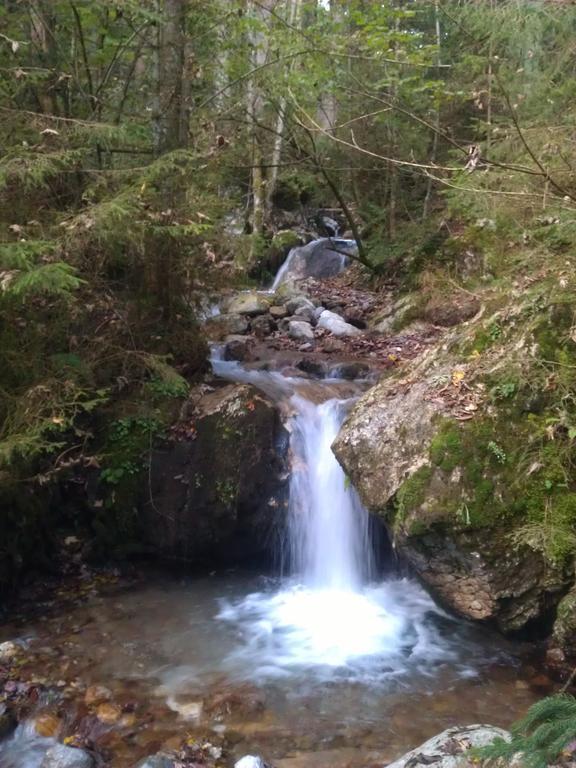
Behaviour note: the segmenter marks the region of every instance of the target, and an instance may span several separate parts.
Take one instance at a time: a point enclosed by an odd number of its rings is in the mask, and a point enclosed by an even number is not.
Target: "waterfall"
[[[348,401],[330,400],[318,405],[295,394],[291,401],[295,412],[291,424],[292,471],[290,485],[288,529],[291,570],[305,585],[315,589],[359,590],[371,573],[372,555],[368,529],[368,516],[332,452],[331,447],[346,413]]]

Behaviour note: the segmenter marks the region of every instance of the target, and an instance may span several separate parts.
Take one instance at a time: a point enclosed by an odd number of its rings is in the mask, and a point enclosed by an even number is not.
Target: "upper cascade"
[[[309,277],[322,278],[332,277],[340,273],[348,266],[350,259],[356,252],[357,246],[354,240],[330,238],[320,238],[305,245],[296,247],[291,250],[282,266],[279,270],[271,287],[274,292],[283,283],[296,280],[301,280]]]

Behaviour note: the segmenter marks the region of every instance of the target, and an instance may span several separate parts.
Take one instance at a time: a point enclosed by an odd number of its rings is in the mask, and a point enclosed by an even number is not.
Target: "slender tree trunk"
[[[263,168],[263,151],[259,129],[257,124],[263,119],[264,105],[264,98],[256,76],[249,79],[247,90],[247,110],[252,151],[251,204],[251,214],[250,218],[252,234],[249,262],[253,264],[256,258],[260,239],[264,230],[266,203],[266,179]],[[249,65],[252,69],[256,70],[265,64],[268,56],[268,40],[260,28],[251,32],[249,40],[251,49],[251,53]],[[275,0],[266,0],[256,3],[251,0],[247,0],[247,12],[263,25],[270,24],[270,15],[267,11],[275,6]]]
[[[280,101],[275,131],[275,135],[271,166],[268,180],[266,193],[267,201],[267,213],[268,215],[272,207],[272,199],[276,189],[284,141],[284,135],[286,123],[287,99],[284,94]],[[290,26],[299,27],[301,12],[301,0],[289,0],[289,12],[288,19]],[[294,65],[293,61],[290,66],[290,70]]]
[[[35,89],[36,95],[41,111],[48,114],[59,114],[55,89],[56,83],[56,70],[57,54],[55,42],[54,17],[46,0],[31,0],[29,4],[30,22],[30,35],[32,44],[36,52],[38,60],[42,66],[54,72],[39,87]]]
[[[156,93],[153,123],[155,149],[157,154],[187,146],[189,125],[189,101],[187,97],[186,66],[186,27],[188,0],[161,0],[160,9],[163,13],[163,20],[158,26],[157,52]]]
[[[438,150],[438,140],[441,124],[440,103],[437,103],[434,126],[435,128],[433,138],[431,157],[431,165],[436,162]],[[439,0],[435,0],[435,25],[437,52],[438,73],[440,73],[441,57],[441,45],[442,41],[440,21],[440,15]],[[428,216],[433,187],[433,179],[429,177],[427,183],[427,188],[423,206],[422,218],[424,222]]]

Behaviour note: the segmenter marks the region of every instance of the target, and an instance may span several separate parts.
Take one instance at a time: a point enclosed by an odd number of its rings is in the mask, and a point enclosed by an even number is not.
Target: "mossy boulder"
[[[154,551],[165,557],[200,563],[224,561],[230,563],[262,552],[269,545],[272,533],[285,513],[285,473],[284,458],[288,440],[275,405],[250,386],[231,384],[212,391],[194,391],[183,409],[181,418],[163,448],[155,450],[152,457],[148,498],[144,508],[146,536]]]
[[[551,646],[560,649],[572,659],[576,658],[576,588],[573,588],[561,601],[558,606],[551,641]]]
[[[469,619],[494,621],[503,632],[514,632],[540,620],[547,620],[570,583],[574,537],[569,535],[576,522],[576,487],[566,480],[566,453],[571,451],[570,441],[552,439],[546,413],[534,414],[525,406],[526,399],[516,388],[494,387],[498,399],[492,402],[488,379],[473,381],[471,371],[449,360],[444,348],[433,347],[404,380],[398,375],[385,379],[359,401],[334,444],[335,453],[370,511],[383,515],[397,547],[421,579],[446,606]]]

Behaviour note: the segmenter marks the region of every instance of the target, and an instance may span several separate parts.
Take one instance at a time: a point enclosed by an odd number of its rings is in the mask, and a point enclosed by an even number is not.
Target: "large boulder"
[[[490,745],[497,739],[510,740],[510,734],[499,728],[487,725],[470,725],[453,727],[430,739],[423,744],[389,765],[388,768],[464,768],[477,763],[470,754],[470,750]]]
[[[336,336],[353,336],[361,334],[361,330],[347,322],[339,315],[329,310],[324,310],[320,315],[317,322],[317,327],[325,329]]]
[[[279,271],[274,287],[277,288],[281,283],[304,279],[309,277],[322,278],[332,277],[338,274],[348,265],[350,260],[347,254],[354,254],[356,250],[355,244],[351,241],[341,240],[319,239],[301,247],[292,249],[286,261]]]
[[[152,453],[149,488],[146,493],[145,518],[146,537],[155,551],[167,557],[193,561],[238,560],[263,551],[285,510],[283,497],[284,489],[286,435],[275,406],[257,390],[248,385],[230,384],[205,394],[193,392],[180,420],[163,448]]]
[[[466,618],[494,622],[503,632],[515,632],[535,622],[545,621],[570,584],[570,563],[562,549],[562,542],[551,541],[557,551],[549,551],[540,541],[540,529],[534,523],[552,501],[567,512],[576,507],[576,495],[568,488],[547,480],[557,469],[553,446],[547,446],[541,462],[526,463],[526,448],[541,440],[538,424],[512,404],[489,408],[485,402],[486,388],[482,381],[474,381],[471,369],[457,367],[438,346],[429,350],[418,363],[412,363],[410,375],[402,379],[398,373],[384,380],[362,397],[343,426],[333,449],[368,509],[384,517],[396,546],[417,574],[443,604]]]

